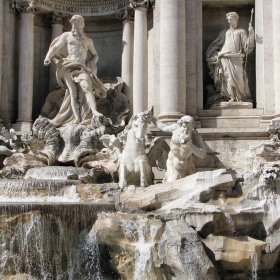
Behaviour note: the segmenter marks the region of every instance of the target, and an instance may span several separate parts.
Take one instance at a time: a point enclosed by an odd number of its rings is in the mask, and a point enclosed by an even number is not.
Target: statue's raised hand
[[[252,25],[249,23],[248,31],[250,35],[253,29]]]
[[[52,61],[48,58],[47,57],[44,61],[44,65],[47,66],[49,66],[51,62]]]

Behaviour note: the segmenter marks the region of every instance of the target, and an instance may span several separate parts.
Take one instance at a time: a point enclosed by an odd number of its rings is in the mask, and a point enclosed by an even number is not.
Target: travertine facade
[[[113,77],[120,76],[125,81],[123,90],[129,100],[130,111],[129,115],[150,109],[153,105],[155,114],[162,122],[172,123],[187,114],[194,118],[199,132],[210,141],[231,135],[234,139],[245,140],[247,136],[252,140],[262,139],[268,136],[266,132],[271,120],[279,117],[278,73],[280,66],[278,29],[279,21],[277,13],[279,4],[277,0],[235,0],[219,1],[215,0],[145,1],[114,0],[110,1],[71,1],[47,0],[28,1],[22,0],[12,1],[4,0],[0,7],[0,19],[2,43],[0,47],[0,60],[1,110],[0,117],[6,127],[12,126],[19,131],[30,131],[32,123],[38,116],[47,96],[56,86],[54,68],[46,69],[42,63],[52,39],[71,28],[67,18],[74,14],[81,14],[86,20],[85,32],[93,41],[99,55],[98,70],[97,77]],[[254,109],[242,109],[238,108],[209,110],[206,105],[207,99],[207,86],[212,83],[204,53],[220,31],[228,27],[225,17],[226,12],[236,11],[240,18],[239,23],[242,28],[248,29],[252,8],[254,8],[253,26],[255,31],[255,48],[248,58],[247,65],[247,73]],[[150,131],[155,135],[163,135],[155,128]]]

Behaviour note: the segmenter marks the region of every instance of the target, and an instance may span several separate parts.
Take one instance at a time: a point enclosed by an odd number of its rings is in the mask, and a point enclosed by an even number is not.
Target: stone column
[[[127,6],[121,13],[117,14],[117,18],[123,20],[123,25],[122,48],[122,72],[121,76],[124,82],[123,90],[124,94],[128,97],[129,103],[129,111],[130,109],[129,118],[132,114],[133,110],[133,64],[134,30],[134,11],[133,7]]]
[[[21,10],[20,44],[19,69],[18,111],[18,118],[16,123],[14,126],[15,130],[20,131],[31,131],[32,125],[32,110],[33,88],[33,80],[34,58],[34,14],[39,11],[35,6],[34,2],[29,2],[28,4],[23,6]]]
[[[134,44],[133,79],[133,114],[135,114],[147,110],[148,102],[148,68],[147,45],[147,12],[149,3],[146,1],[140,1],[143,3],[134,2],[135,10],[135,18],[134,22],[135,26],[134,31]]]
[[[0,1],[0,105],[1,103],[2,92],[1,90],[2,74],[3,56],[3,37],[4,23],[3,16],[4,18],[4,13],[3,9],[4,9],[3,5],[3,1]]]
[[[52,28],[52,35],[51,39],[52,41],[63,33],[63,26],[65,22],[69,17],[70,16],[63,16],[62,13],[52,13],[48,15],[47,14],[46,21],[50,23]],[[56,66],[53,64],[50,65],[49,80],[49,91],[51,91],[57,88],[56,71]]]
[[[279,11],[280,7],[280,1],[274,0],[273,1],[273,5],[272,9],[273,13],[272,12],[273,20],[273,40],[274,60],[274,81],[275,101],[275,111],[274,113],[275,117],[279,118],[280,116],[280,64],[280,35],[279,31],[280,23]]]
[[[15,55],[18,51],[16,38],[18,33],[17,30],[17,16],[13,13],[11,11],[8,1],[3,1],[4,7],[3,30],[9,30],[9,32],[4,32],[3,37],[3,51],[2,64],[3,62],[2,71],[2,78],[0,91],[2,92],[0,107],[0,114],[5,126],[9,128],[12,126],[12,121],[17,117],[17,112],[14,112],[17,107],[17,95],[18,73],[17,69],[18,67],[18,63]]]
[[[160,46],[160,4],[161,4],[160,0],[154,3],[153,8],[153,78],[153,90],[152,94],[153,96],[152,98],[153,102],[154,110],[154,115],[157,117],[160,113],[160,103],[161,101],[159,97],[160,95],[160,67],[159,63],[160,59],[160,54],[159,50]]]
[[[160,113],[159,118],[165,121],[174,121],[185,115],[186,111],[186,37],[185,20],[185,0],[178,0],[174,1],[166,0],[160,0],[160,69],[160,97],[161,101],[160,106]]]

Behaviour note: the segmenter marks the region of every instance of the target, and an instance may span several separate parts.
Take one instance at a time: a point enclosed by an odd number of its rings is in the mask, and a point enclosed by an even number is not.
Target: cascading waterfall
[[[251,278],[249,279],[254,280],[258,280],[258,273],[257,275],[258,267],[258,256],[256,252],[254,254],[253,252],[250,256],[252,269],[251,276]]]
[[[61,180],[66,180],[68,176],[73,175],[82,176],[86,176],[88,171],[87,170],[83,168],[73,167],[67,166],[69,167],[57,166],[46,166],[48,167],[32,168],[30,169],[26,172],[25,179],[30,179],[28,178],[35,179],[47,179],[56,180],[54,179]]]
[[[147,217],[137,216],[135,220],[127,220],[121,221],[121,227],[124,232],[126,240],[130,242],[133,246],[134,245],[137,251],[135,258],[134,280],[143,280],[150,279],[152,272],[152,261],[151,250],[155,243],[155,238],[160,228],[160,225],[149,225]]]
[[[0,181],[0,202],[4,203],[17,202],[27,202],[31,203],[38,202],[69,202],[71,203],[80,201],[80,197],[76,190],[76,185],[80,182],[68,180],[9,180]]]
[[[236,225],[232,218],[232,216],[228,213],[224,213],[227,220],[228,226],[228,228],[231,234],[234,235],[236,231]]]
[[[59,279],[87,280],[94,279],[101,280],[101,274],[99,261],[98,245],[96,239],[88,233],[97,218],[97,214],[104,211],[109,212],[115,211],[114,205],[82,204],[57,204],[47,204],[43,205],[37,204],[16,205],[8,204],[0,206],[0,220],[1,218],[0,235],[0,280],[6,275],[20,274],[25,273],[33,276],[40,280]]]

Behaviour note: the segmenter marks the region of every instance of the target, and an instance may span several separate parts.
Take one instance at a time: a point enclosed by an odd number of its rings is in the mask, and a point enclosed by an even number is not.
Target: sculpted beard
[[[81,39],[83,36],[83,30],[78,28],[76,28],[73,24],[72,29],[71,31],[74,38],[75,37],[77,39]]]
[[[186,127],[182,127],[182,125],[179,129],[179,136],[180,142],[181,144],[185,144],[187,142],[191,140],[191,133],[188,132],[188,128]]]

